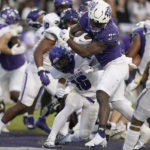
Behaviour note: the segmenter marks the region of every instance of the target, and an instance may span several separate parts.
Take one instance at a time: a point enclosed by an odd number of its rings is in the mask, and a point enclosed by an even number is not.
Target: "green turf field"
[[[9,126],[8,124],[8,129],[10,130],[25,131],[29,131],[25,125],[23,123],[23,116],[21,115],[19,116],[18,116],[11,121],[10,124]],[[47,118],[47,123],[51,128],[54,118],[55,114],[51,115],[50,114]],[[40,112],[40,109],[36,110],[35,109],[34,115],[34,119],[35,119],[39,116]],[[33,132],[40,132],[44,133],[45,132],[41,130],[36,128],[37,129],[32,129]],[[6,106],[6,110],[10,107],[14,105],[10,104],[7,104]]]

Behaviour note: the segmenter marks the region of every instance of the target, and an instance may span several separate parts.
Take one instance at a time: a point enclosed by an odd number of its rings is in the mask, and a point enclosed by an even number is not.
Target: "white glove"
[[[65,94],[65,89],[61,88],[58,88],[55,95],[59,98],[62,98]]]
[[[141,73],[137,71],[135,77],[134,82],[138,84],[139,84],[142,78],[142,74],[139,74]]]
[[[130,92],[134,90],[138,87],[139,84],[136,83],[134,79],[127,87],[126,90],[126,92]]]
[[[17,33],[21,33],[23,31],[23,27],[19,25],[15,24],[14,25],[10,25],[10,32],[13,36],[17,36],[19,34]]]
[[[69,36],[70,32],[70,28],[66,29],[68,30],[65,29],[60,32],[60,38],[66,42],[70,39],[70,34]]]
[[[13,55],[23,54],[24,53],[26,49],[25,50],[25,46],[26,45],[22,44],[20,46],[17,44],[16,44],[11,48],[12,54]]]
[[[74,37],[73,41],[77,43],[78,44],[85,45],[89,44],[92,40],[93,39],[85,39],[85,37],[87,34],[88,33],[83,33],[82,35],[78,37]]]

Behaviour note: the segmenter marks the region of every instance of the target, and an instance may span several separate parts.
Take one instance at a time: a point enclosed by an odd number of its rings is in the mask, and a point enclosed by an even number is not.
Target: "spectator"
[[[150,2],[146,0],[136,0],[135,2],[134,0],[131,10],[131,21],[134,23],[136,23],[140,21],[143,21],[150,18]]]
[[[116,12],[118,23],[129,23],[130,21],[129,17],[128,4],[128,0],[115,0],[116,6]]]

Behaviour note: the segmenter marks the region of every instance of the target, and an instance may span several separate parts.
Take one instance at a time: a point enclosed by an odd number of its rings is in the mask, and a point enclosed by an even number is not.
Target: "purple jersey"
[[[9,55],[2,53],[0,54],[0,58],[1,66],[6,70],[10,70],[8,71],[12,70],[17,69],[23,65],[25,63],[25,59],[24,54],[14,55]]]
[[[135,35],[139,35],[140,37],[141,43],[141,47],[138,53],[141,57],[143,56],[145,49],[145,45],[146,41],[145,37],[146,29],[141,27],[133,31],[132,35],[134,36]]]
[[[108,45],[106,49],[101,53],[95,55],[95,56],[100,64],[103,66],[105,66],[105,65],[113,60],[114,60],[122,55],[121,53],[121,49],[119,39],[119,32],[117,27],[113,19],[111,19],[109,23],[99,32],[92,32],[92,30],[88,21],[88,12],[86,12],[80,19],[79,21],[82,29],[87,32],[92,39],[92,40],[99,41],[106,43]]]
[[[14,55],[10,55],[2,53],[0,55],[0,62],[2,67],[6,70],[12,70],[16,69],[20,67],[25,63],[25,59],[24,54]],[[7,24],[3,23],[1,23],[0,26],[0,32],[3,32],[3,29],[8,26]]]
[[[131,35],[127,34],[121,34],[120,36],[121,40],[120,38],[120,43],[122,50],[123,53],[126,54],[130,46],[132,38],[131,39]]]

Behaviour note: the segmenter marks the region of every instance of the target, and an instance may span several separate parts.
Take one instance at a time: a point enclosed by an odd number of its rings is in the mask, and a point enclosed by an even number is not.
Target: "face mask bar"
[[[69,71],[70,67],[70,61],[68,57],[66,56],[62,56],[58,61],[53,64],[54,67],[60,71],[66,73]]]
[[[94,28],[101,28],[105,26],[105,23],[98,23],[100,22],[93,20],[95,19],[89,19],[90,26]]]

